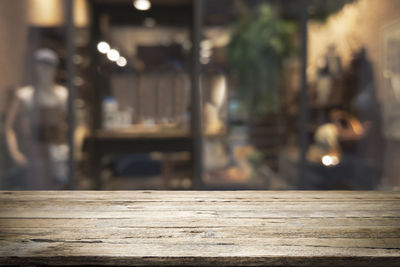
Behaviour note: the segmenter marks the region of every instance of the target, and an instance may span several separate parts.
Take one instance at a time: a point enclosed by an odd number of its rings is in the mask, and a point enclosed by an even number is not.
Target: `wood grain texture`
[[[42,264],[47,265],[108,265],[135,266],[139,265],[228,266],[289,266],[331,265],[356,266],[400,266],[400,193],[392,192],[306,191],[115,191],[0,191],[0,265]]]

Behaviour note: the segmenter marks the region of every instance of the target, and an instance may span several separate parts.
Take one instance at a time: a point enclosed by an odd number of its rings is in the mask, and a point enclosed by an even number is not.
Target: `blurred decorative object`
[[[328,166],[338,165],[341,155],[349,153],[352,154],[356,151],[357,144],[361,139],[364,133],[364,127],[356,117],[344,111],[338,110],[333,110],[330,114],[331,123],[326,123],[319,126],[316,131],[314,137],[314,144],[311,145],[307,155],[308,160],[311,162],[317,162],[321,161],[323,165]]]
[[[316,99],[316,103],[321,106],[329,104],[332,94],[333,85],[336,79],[342,74],[341,60],[334,47],[336,46],[330,45],[326,53],[320,60],[318,65],[316,85],[317,95]]]
[[[103,127],[106,129],[116,128],[118,126],[117,122],[118,112],[118,104],[117,100],[113,97],[107,96],[109,97],[104,98],[103,103]]]
[[[314,144],[310,145],[309,149],[307,153],[307,158],[309,162],[317,163],[321,162],[325,165],[329,163],[326,163],[332,159],[324,157],[331,154],[339,155],[340,150],[338,136],[338,130],[334,123],[326,123],[326,124],[320,125],[317,129],[314,135]]]
[[[364,133],[364,127],[356,117],[352,115],[347,112],[339,110],[333,110],[330,114],[330,118],[333,124],[337,127],[338,137],[340,141],[350,141],[354,140],[356,141],[360,140]]]
[[[341,58],[336,51],[336,47],[334,45],[330,45],[326,54],[327,68],[328,66],[329,72],[333,77],[339,77],[342,73],[343,69],[342,68]]]
[[[316,87],[317,92],[316,103],[319,105],[325,105],[329,103],[331,93],[332,89],[332,83],[333,83],[332,79],[333,78],[328,75],[323,75],[317,78]]]
[[[130,107],[121,108],[118,102],[115,97],[107,96],[103,101],[103,125],[105,129],[115,129],[130,128],[132,125],[132,119],[133,109]]]
[[[338,130],[335,124],[331,123],[327,123],[318,127],[315,133],[314,138],[315,143],[323,150],[327,153],[328,153],[339,150],[338,131]]]
[[[228,167],[223,169],[219,168],[209,169],[215,171],[210,173],[210,177],[206,177],[206,180],[212,180],[211,177],[215,180],[234,182],[237,183],[248,182],[257,176],[256,169],[260,167],[260,156],[258,151],[251,146],[246,145],[244,146],[238,146],[234,148],[233,155],[234,159],[232,164]],[[219,158],[218,161],[219,162],[227,160],[225,155],[223,158]],[[210,165],[219,166],[214,163],[210,162]]]
[[[308,29],[308,43],[309,47],[308,52],[308,63],[307,72],[309,81],[312,82],[316,81],[319,69],[318,66],[320,63],[322,57],[327,54],[326,49],[330,47],[335,47],[335,53],[341,56],[340,65],[347,66],[352,59],[354,51],[357,51],[362,43],[362,31],[360,26],[361,20],[366,11],[369,1],[313,1],[327,6],[325,7],[328,11],[328,5],[340,5],[344,7],[338,12],[329,16],[324,20],[320,21],[314,20],[309,22]],[[335,70],[337,67],[332,65],[332,62],[335,66],[338,62],[328,54],[329,63]],[[332,7],[334,12],[340,10]]]

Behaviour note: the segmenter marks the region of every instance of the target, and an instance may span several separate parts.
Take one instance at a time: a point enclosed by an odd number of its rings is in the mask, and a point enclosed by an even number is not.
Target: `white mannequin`
[[[34,53],[34,63],[35,77],[33,85],[29,85],[21,88],[16,91],[16,96],[12,104],[6,120],[6,139],[9,151],[11,156],[16,163],[21,166],[30,165],[29,162],[40,162],[39,166],[44,166],[48,167],[52,163],[44,161],[49,161],[51,150],[54,150],[54,146],[55,142],[43,140],[43,134],[47,138],[53,134],[52,130],[56,130],[55,136],[60,132],[56,127],[66,128],[66,123],[65,118],[60,118],[60,114],[66,114],[66,104],[68,95],[68,91],[65,87],[55,84],[55,76],[59,60],[56,54],[50,49],[40,49]],[[25,140],[20,140],[28,143],[28,154],[21,153],[14,126],[18,113],[20,116],[22,128]],[[40,124],[46,124],[48,120],[51,127],[47,126],[48,129],[42,130]],[[43,178],[47,181],[36,183],[42,186],[46,186],[50,178]],[[40,170],[42,176],[49,175],[49,171],[45,174]],[[52,116],[53,110],[58,111]],[[41,152],[46,150],[46,156]],[[31,171],[29,175],[36,176]],[[34,133],[34,128],[39,133]]]

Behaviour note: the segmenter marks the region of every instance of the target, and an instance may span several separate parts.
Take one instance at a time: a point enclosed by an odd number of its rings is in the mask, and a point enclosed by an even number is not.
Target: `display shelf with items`
[[[320,64],[315,72],[317,75],[308,83],[308,112],[309,116],[308,127],[308,135],[309,147],[307,153],[309,181],[298,181],[296,167],[299,163],[299,152],[295,145],[287,148],[281,153],[280,163],[282,171],[282,178],[293,184],[301,184],[306,188],[320,189],[325,188],[350,189],[361,188],[372,189],[377,187],[381,169],[378,158],[372,159],[364,146],[373,135],[377,143],[381,143],[381,139],[373,133],[379,128],[379,120],[370,115],[372,110],[379,112],[376,96],[370,89],[374,82],[367,56],[362,48],[355,52],[347,64],[342,66],[340,57],[332,46],[328,46],[326,54],[322,58]],[[297,108],[293,108],[293,102],[286,103],[292,103],[286,115],[286,125],[291,121],[295,121],[297,117]],[[338,173],[343,173],[343,179],[337,178]],[[379,149],[372,152],[379,153]]]
[[[92,66],[92,76],[93,122],[90,134],[86,140],[90,158],[91,177],[109,176],[113,179],[96,178],[94,182],[97,188],[110,188],[111,184],[121,178],[129,179],[132,185],[136,184],[140,188],[143,184],[138,181],[144,177],[157,180],[155,184],[162,188],[169,189],[172,171],[178,168],[185,170],[185,174],[179,175],[186,189],[190,187],[192,142],[190,119],[190,74],[188,70],[190,59],[190,30],[192,6],[190,2],[170,3],[153,3],[149,11],[138,10],[131,2],[93,1],[90,5],[93,13],[92,34],[93,61]],[[145,166],[153,166],[155,171],[146,172]],[[189,157],[178,157],[183,153],[189,153]],[[116,168],[112,166],[126,166],[123,168]],[[154,152],[159,156],[153,157]]]

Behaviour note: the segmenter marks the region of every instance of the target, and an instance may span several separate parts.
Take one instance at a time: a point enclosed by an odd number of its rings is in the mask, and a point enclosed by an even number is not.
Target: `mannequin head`
[[[34,54],[34,66],[36,78],[37,83],[40,85],[53,84],[54,82],[56,72],[59,60],[55,52],[49,49],[44,48],[37,50]]]

